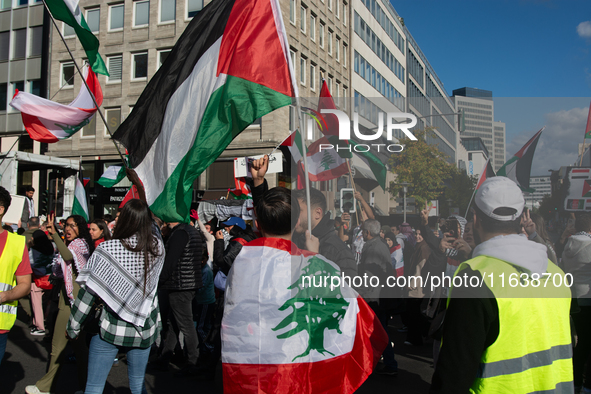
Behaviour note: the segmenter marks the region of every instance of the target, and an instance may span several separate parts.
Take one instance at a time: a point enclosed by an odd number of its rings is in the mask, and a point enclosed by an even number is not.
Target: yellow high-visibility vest
[[[23,257],[25,246],[25,237],[8,232],[6,244],[0,256],[0,291],[7,291],[12,289],[16,284],[16,278],[15,273]],[[16,319],[18,300],[0,304],[0,330],[10,330],[14,324]]]
[[[571,291],[565,284],[563,271],[549,260],[547,272],[551,276],[542,277],[539,282],[527,283],[526,279],[509,281],[510,275],[517,279],[522,273],[518,267],[498,259],[487,256],[479,256],[461,264],[455,274],[460,276],[466,267],[480,272],[486,285],[494,295],[498,306],[499,324],[499,333],[496,341],[485,350],[482,356],[478,375],[472,385],[471,392],[491,394],[552,393],[574,393],[570,318]]]

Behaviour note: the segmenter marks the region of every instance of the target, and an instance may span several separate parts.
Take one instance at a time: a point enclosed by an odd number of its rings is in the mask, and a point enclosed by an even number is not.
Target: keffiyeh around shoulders
[[[67,246],[73,256],[73,261],[65,261],[58,253],[58,257],[64,276],[64,281],[67,295],[71,302],[74,302],[73,289],[73,269],[72,262],[76,268],[76,272],[80,273],[85,266],[90,255],[90,250],[85,240],[81,238],[76,238]]]
[[[131,251],[124,247],[120,239],[102,242],[95,251],[78,277],[77,282],[101,298],[108,307],[123,320],[141,328],[151,313],[152,302],[156,294],[158,280],[164,261],[164,249],[163,242],[159,234],[154,234],[157,243],[158,257],[148,253],[149,265],[148,277],[145,283],[145,294],[144,290],[144,253]],[[126,240],[131,247],[135,247],[138,243],[135,235]]]

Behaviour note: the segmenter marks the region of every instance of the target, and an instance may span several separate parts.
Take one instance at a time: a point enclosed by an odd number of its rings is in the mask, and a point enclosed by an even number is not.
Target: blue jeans
[[[0,362],[1,364],[4,355],[7,343],[8,332],[3,334],[0,334]]]
[[[88,374],[87,382],[85,390],[85,394],[99,394],[103,393],[104,387],[115,358],[120,348],[101,339],[99,335],[95,335],[91,341],[89,351]],[[145,373],[150,353],[150,348],[143,349],[139,348],[121,348],[127,350],[128,372],[129,386],[132,394],[147,394],[144,382]]]

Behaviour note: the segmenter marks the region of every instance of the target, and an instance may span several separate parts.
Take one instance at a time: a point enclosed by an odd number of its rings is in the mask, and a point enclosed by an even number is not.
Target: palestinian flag
[[[387,170],[385,164],[369,151],[363,151],[360,146],[359,152],[353,149],[354,153],[354,163],[357,161],[361,161],[364,167],[370,170],[370,172],[365,171],[361,168],[363,176],[369,179],[374,179],[385,192],[386,186],[386,182]],[[349,140],[350,144],[353,145],[353,148],[358,145],[355,141]],[[359,166],[355,166],[357,170],[360,169]]]
[[[89,220],[89,214],[85,190],[83,184],[78,177],[75,189],[73,206],[72,207],[72,215],[78,215],[83,216],[88,223]]]
[[[591,139],[591,105],[590,103],[589,114],[588,112],[588,117],[585,129],[585,139]]]
[[[121,166],[109,166],[97,182],[99,184],[107,188],[113,187],[126,177],[125,167]]]
[[[303,159],[303,154],[304,150],[302,146],[302,141],[301,136],[299,130],[296,130],[289,135],[279,146],[284,146],[288,147],[294,162],[297,163]]]
[[[479,178],[476,186],[475,191],[479,189],[481,186],[483,182],[492,177],[496,176],[496,175],[492,166],[490,162],[490,157],[486,162],[479,176]]]
[[[79,6],[79,0],[46,0],[45,2],[49,10],[54,18],[64,22],[73,28],[85,51],[94,72],[105,75],[109,75],[106,67],[98,51],[100,43],[98,39],[90,29],[87,24]]]
[[[514,181],[523,191],[532,193],[536,190],[529,188],[530,176],[532,163],[535,150],[541,134],[545,127],[545,126],[540,130],[508,161],[497,171],[497,176],[504,176]]]
[[[235,178],[235,189],[227,189],[234,197],[234,199],[242,199],[240,200],[248,199],[252,199],[252,193],[250,188],[243,177]]]
[[[339,156],[336,150],[332,148],[325,148],[321,150],[321,145],[330,145],[327,137],[323,137],[309,146],[308,150],[306,163],[310,181],[314,182],[331,180],[339,177],[349,172],[346,160]]]
[[[194,180],[211,164],[215,161],[234,138],[256,119],[278,108],[291,104],[291,97],[297,94],[289,63],[289,49],[278,0],[216,0],[207,5],[189,24],[164,63],[148,84],[131,113],[113,136],[128,149],[130,163],[145,186],[147,201],[155,215],[167,222],[188,222]]]
[[[91,92],[83,85],[74,101],[67,105],[57,103],[26,92],[17,92],[10,104],[15,109],[21,112],[23,124],[32,139],[43,143],[53,143],[68,138],[90,122],[97,109],[92,99],[91,94],[95,97],[97,104],[101,106],[103,99],[103,94],[96,74],[86,64],[83,69],[83,74],[90,88]]]
[[[330,288],[330,279],[327,286],[316,287],[311,283],[327,276],[340,277],[339,266],[319,255],[298,249],[291,241],[274,238],[260,238],[243,246],[228,276],[221,333],[224,393],[296,393],[300,394],[327,393],[347,394],[356,391],[371,373],[387,343],[388,337],[378,319],[366,303],[354,290],[347,286]]]
[[[336,110],[337,108],[329,90],[325,79],[322,79],[322,85],[320,93],[318,108],[318,116],[322,117],[324,127],[320,127],[322,132],[335,147],[339,146],[342,149],[338,149],[337,152],[342,158],[351,158],[352,154],[348,147],[349,141],[339,139],[339,122],[337,116],[333,114],[322,114],[322,109],[329,109]]]

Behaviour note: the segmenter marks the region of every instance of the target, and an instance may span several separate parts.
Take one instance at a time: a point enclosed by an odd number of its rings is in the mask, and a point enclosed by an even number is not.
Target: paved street
[[[23,393],[25,386],[33,384],[44,374],[50,345],[42,340],[43,336],[31,336],[27,327],[27,315],[19,309],[19,318],[10,333],[5,357],[0,370],[0,394]],[[418,347],[404,346],[405,334],[397,331],[402,325],[397,317],[391,324],[390,331],[394,335],[396,358],[399,364],[399,377],[371,376],[357,392],[361,394],[394,393],[400,394],[413,393],[427,393],[432,373],[431,343]],[[175,378],[172,374],[173,369],[169,372],[163,372],[148,370],[146,377],[148,393],[177,393],[222,394],[221,362],[213,382],[200,382],[185,378]],[[121,359],[118,366],[112,368],[104,393],[109,394],[118,394],[129,393],[125,359]],[[75,364],[67,364],[59,378],[57,394],[71,394],[77,390]]]

